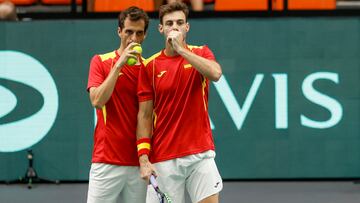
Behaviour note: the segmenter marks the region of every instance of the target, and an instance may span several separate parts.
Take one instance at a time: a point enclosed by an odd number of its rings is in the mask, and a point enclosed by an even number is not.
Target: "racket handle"
[[[150,181],[151,185],[155,188],[158,188],[158,184],[154,175],[151,175],[150,177]]]

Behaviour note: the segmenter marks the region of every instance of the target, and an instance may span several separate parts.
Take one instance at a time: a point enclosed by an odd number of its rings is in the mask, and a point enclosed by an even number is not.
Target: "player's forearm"
[[[137,139],[146,138],[151,138],[152,130],[152,124],[153,118],[152,120],[153,112],[153,102],[151,99],[150,101],[140,102],[139,105],[139,109],[137,119],[138,119],[137,126],[137,132],[136,130]]]
[[[152,122],[153,102],[151,99],[150,101],[140,102],[139,105],[138,118],[136,136],[137,134],[137,147],[139,159],[140,169],[140,173],[141,177],[148,180],[152,173],[154,173],[154,169],[152,165],[149,160],[149,154],[151,149],[150,142],[151,144]],[[147,148],[148,150],[145,149]]]
[[[137,129],[136,136],[137,134],[137,139],[146,138],[151,138],[152,128],[152,120],[151,118],[147,118],[140,116],[143,118],[138,119]]]
[[[213,81],[218,81],[220,78],[222,74],[222,70],[220,65],[216,62],[202,57],[197,55],[186,49],[179,50],[179,54],[183,56],[186,60],[204,76],[210,80]]]
[[[116,82],[120,71],[118,68],[113,68],[110,72],[108,76],[100,86],[93,88],[90,89],[90,98],[92,105],[96,108],[102,108],[107,102],[110,98],[112,94],[115,87]]]
[[[136,133],[137,138],[138,152],[140,165],[145,164],[149,161],[148,158],[149,153],[151,149],[150,143],[151,143],[152,123],[152,119],[153,103],[150,99],[150,101],[140,102],[139,105],[139,109],[137,119],[138,119]],[[146,153],[139,153],[139,150],[143,147],[148,148],[148,149],[149,150],[144,152]],[[138,145],[142,143],[148,143],[148,147],[145,145],[140,146]]]

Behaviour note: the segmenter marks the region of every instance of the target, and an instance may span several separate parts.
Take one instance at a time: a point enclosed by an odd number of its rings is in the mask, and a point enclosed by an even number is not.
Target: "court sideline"
[[[349,181],[335,182],[286,182],[242,182],[224,182],[224,188],[220,197],[220,202],[225,203],[305,203],[360,203],[360,184],[355,184]],[[0,184],[0,203],[36,203],[41,202],[64,203],[75,203],[86,202],[87,183],[63,183],[59,185],[45,184],[35,184],[32,190],[27,189],[26,185],[22,184],[8,185]],[[185,202],[190,203],[190,201]]]

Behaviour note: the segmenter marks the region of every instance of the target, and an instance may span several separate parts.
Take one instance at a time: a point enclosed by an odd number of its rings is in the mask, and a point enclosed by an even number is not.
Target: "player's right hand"
[[[151,175],[154,174],[156,176],[155,168],[149,160],[147,155],[143,155],[139,157],[140,169],[140,175],[142,179],[149,181]]]
[[[167,41],[176,52],[180,51],[178,50],[185,47],[183,47],[184,38],[183,34],[179,31],[175,30],[171,30],[173,31],[170,31],[167,37]]]
[[[137,59],[139,53],[135,50],[133,50],[133,47],[139,45],[141,45],[137,43],[133,42],[132,42],[124,49],[122,53],[120,53],[120,57],[115,64],[114,67],[119,68],[123,66],[127,62],[128,58],[132,58]]]

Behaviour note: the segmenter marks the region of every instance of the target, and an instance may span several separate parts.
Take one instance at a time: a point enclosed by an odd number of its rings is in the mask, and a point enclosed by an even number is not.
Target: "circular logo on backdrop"
[[[56,86],[54,81],[50,74],[47,70],[39,61],[27,54],[15,51],[0,51],[0,141],[0,152],[14,152],[29,148],[43,139],[52,127],[56,117],[58,109],[58,95]]]

